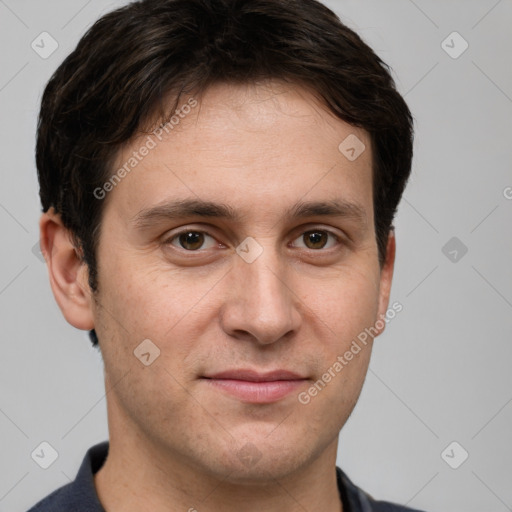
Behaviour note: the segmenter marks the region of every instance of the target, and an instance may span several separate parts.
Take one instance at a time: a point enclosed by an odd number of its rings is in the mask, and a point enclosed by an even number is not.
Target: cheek
[[[306,392],[301,403],[308,402],[310,410],[317,410],[320,417],[325,418],[324,409],[331,409],[336,404],[334,412],[328,417],[334,430],[347,419],[356,402],[362,387],[371,355],[372,339],[366,330],[374,324],[378,310],[378,290],[375,279],[376,273],[371,267],[367,267],[366,271],[348,270],[340,273],[320,286],[316,286],[314,295],[310,286],[307,300],[312,312],[311,323],[315,330],[312,336],[314,346],[309,347],[312,354],[318,357],[316,380]]]
[[[374,323],[378,313],[379,293],[377,274],[370,265],[360,270],[354,268],[344,269],[321,283],[307,285],[307,292],[305,302],[331,332],[335,337],[336,348],[340,350],[361,332]]]
[[[204,309],[209,292],[220,278],[214,271],[195,278],[189,269],[172,269],[165,262],[153,261],[148,264],[148,257],[120,258],[109,270],[105,265],[101,278],[104,292],[103,298],[121,328],[129,332],[132,337],[154,338],[155,343],[165,344],[168,338],[185,325],[194,325],[201,318],[200,314]]]

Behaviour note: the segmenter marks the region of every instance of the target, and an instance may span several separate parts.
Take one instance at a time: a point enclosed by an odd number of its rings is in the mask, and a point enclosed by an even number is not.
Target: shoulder
[[[421,511],[385,501],[378,501],[354,484],[340,468],[336,468],[339,486],[343,494],[342,498],[345,506],[350,512],[425,512]]]
[[[67,484],[54,491],[50,494],[41,500],[28,510],[28,512],[54,512],[57,510],[64,510],[68,507],[69,503],[69,498],[71,491],[72,484]]]
[[[103,442],[92,447],[88,450],[79,469],[75,480],[57,489],[34,505],[28,512],[78,512],[87,510],[89,512],[104,512],[97,495],[94,484],[94,475],[103,464],[108,454],[109,442]]]
[[[367,495],[369,503],[370,503],[372,508],[370,510],[373,512],[424,512],[417,509],[413,509],[403,506],[388,502],[382,501],[378,501],[374,500],[369,496]]]

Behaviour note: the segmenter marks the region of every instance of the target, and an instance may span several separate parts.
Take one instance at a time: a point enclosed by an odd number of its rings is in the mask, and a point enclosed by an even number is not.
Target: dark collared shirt
[[[105,441],[90,448],[85,456],[74,481],[56,490],[31,508],[28,512],[105,512],[99,500],[94,484],[93,476],[101,467],[105,461],[108,453],[109,443]],[[344,512],[421,512],[386,502],[373,500],[369,495],[354,485],[340,469],[336,467],[338,487],[343,505]]]

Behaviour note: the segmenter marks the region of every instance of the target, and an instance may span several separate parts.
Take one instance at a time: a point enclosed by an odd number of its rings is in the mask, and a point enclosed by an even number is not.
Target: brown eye
[[[311,249],[320,249],[324,248],[327,243],[328,239],[327,233],[323,232],[316,231],[312,231],[303,234],[303,239],[306,246]]]
[[[304,249],[318,250],[325,249],[329,249],[340,243],[340,238],[331,232],[326,230],[310,230],[302,234],[298,238],[294,240],[294,246]]]
[[[178,239],[180,244],[184,249],[193,250],[199,249],[203,245],[204,241],[204,234],[197,232],[189,232],[180,234]]]
[[[176,247],[190,251],[195,251],[208,248],[215,246],[215,240],[209,235],[200,231],[184,231],[174,236],[168,243]]]

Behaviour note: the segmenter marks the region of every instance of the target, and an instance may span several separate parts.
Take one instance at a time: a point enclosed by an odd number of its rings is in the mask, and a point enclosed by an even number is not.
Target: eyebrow
[[[292,218],[301,218],[323,216],[342,217],[362,222],[366,222],[367,218],[366,211],[362,205],[344,200],[333,200],[329,201],[299,202],[288,210],[288,216]]]
[[[133,220],[137,228],[144,229],[158,222],[168,220],[190,217],[221,218],[226,220],[239,221],[241,216],[234,209],[227,205],[222,203],[218,203],[196,199],[185,199],[181,200],[170,201],[141,211],[135,216]]]
[[[227,204],[195,199],[184,199],[171,201],[140,211],[133,219],[136,228],[142,230],[162,221],[192,217],[216,218],[228,220],[239,223],[244,216]],[[361,204],[337,199],[339,200],[322,201],[298,202],[285,212],[285,216],[289,218],[326,217],[342,217],[362,223],[366,223],[367,217],[365,208]]]

